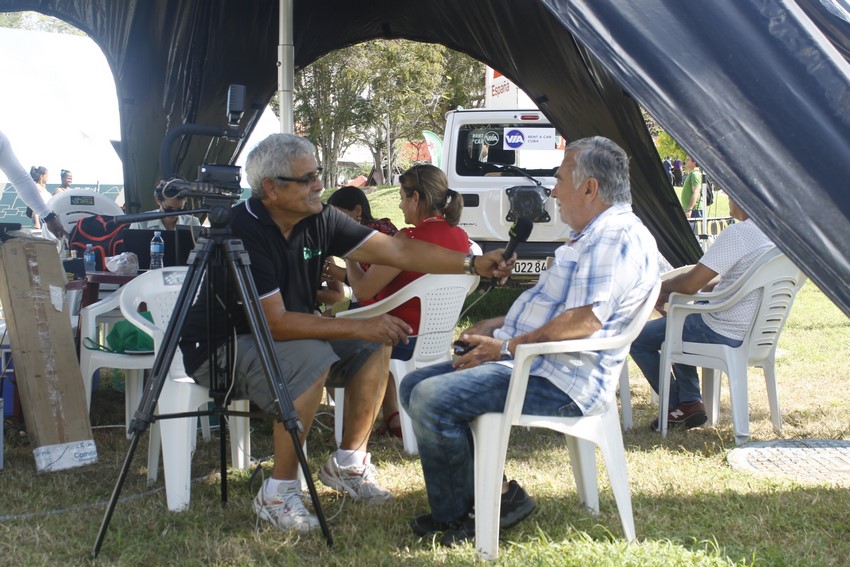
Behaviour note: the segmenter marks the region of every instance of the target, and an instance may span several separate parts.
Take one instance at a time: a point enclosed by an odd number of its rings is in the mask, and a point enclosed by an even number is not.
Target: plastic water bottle
[[[96,269],[96,255],[92,247],[92,244],[87,244],[86,249],[84,253],[84,265],[86,273],[94,272]]]
[[[164,241],[160,231],[155,231],[150,244],[150,264],[149,269],[153,270],[158,269],[163,267]]]

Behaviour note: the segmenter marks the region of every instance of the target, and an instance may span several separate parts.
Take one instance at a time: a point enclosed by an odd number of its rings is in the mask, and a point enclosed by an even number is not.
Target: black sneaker
[[[445,523],[434,520],[431,514],[425,514],[415,518],[409,522],[412,530],[417,536],[428,537],[438,533],[443,533],[459,527],[462,522],[451,522]]]
[[[508,483],[508,492],[501,494],[500,529],[507,529],[514,526],[529,516],[536,508],[536,501],[528,495],[520,485],[514,479]]]
[[[703,401],[698,401],[687,403],[681,403],[668,413],[668,429],[683,427],[689,429],[701,426],[707,422],[707,416],[705,412],[705,407]],[[658,418],[651,423],[651,429],[655,431],[660,431]]]
[[[475,519],[474,512],[470,512],[465,519],[457,523],[455,527],[446,531],[440,539],[440,544],[445,547],[450,547],[464,543],[468,541],[474,541],[475,535]]]
[[[501,495],[500,520],[499,525],[500,529],[507,529],[513,527],[526,518],[536,509],[536,503],[514,479],[508,483],[508,490]],[[473,540],[475,536],[475,517],[473,512],[456,527],[446,531],[440,541],[441,545],[449,547]]]

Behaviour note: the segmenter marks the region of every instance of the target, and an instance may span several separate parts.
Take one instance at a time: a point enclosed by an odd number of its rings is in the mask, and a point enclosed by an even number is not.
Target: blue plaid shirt
[[[522,294],[514,303],[505,317],[504,326],[494,332],[494,337],[504,340],[533,331],[568,310],[592,304],[593,311],[603,327],[589,338],[601,338],[620,334],[631,321],[659,278],[656,242],[647,229],[632,211],[630,205],[616,205],[607,209],[591,221],[581,233],[571,233],[571,242],[558,248],[552,266],[542,273],[537,285]],[[629,350],[627,346],[613,351],[589,352],[538,357],[531,367],[531,374],[546,378],[563,391],[588,415],[605,411],[618,382],[619,376],[618,368]]]

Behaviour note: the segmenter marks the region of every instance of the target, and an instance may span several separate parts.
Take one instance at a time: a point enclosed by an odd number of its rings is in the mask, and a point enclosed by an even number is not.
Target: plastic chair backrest
[[[336,317],[347,318],[361,318],[387,312],[412,299],[419,298],[421,305],[421,319],[416,344],[412,358],[415,362],[415,366],[419,367],[447,359],[454,330],[466,296],[478,284],[479,278],[467,275],[426,274],[412,282],[391,296],[368,306],[338,313]]]
[[[70,189],[50,197],[47,206],[56,214],[63,225],[69,233],[79,219],[97,214],[108,216],[116,216],[125,214],[120,206],[110,198],[96,191],[84,189]]]
[[[785,255],[780,252],[765,260],[750,278],[751,281],[743,286],[744,293],[748,289],[761,289],[761,299],[747,338],[748,344],[748,366],[752,366],[767,359],[773,351],[789,314],[796,295],[806,278],[803,272]]]
[[[128,320],[154,338],[155,350],[158,349],[173,312],[189,266],[176,266],[148,271],[138,276],[122,288],[120,301],[122,314]],[[146,303],[146,310],[152,314],[153,323],[147,320],[137,312],[142,303]],[[181,357],[177,356],[174,362],[178,362]]]

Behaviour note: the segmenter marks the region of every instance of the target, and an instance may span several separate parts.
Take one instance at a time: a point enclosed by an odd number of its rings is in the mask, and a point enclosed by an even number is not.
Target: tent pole
[[[294,76],[294,45],[293,22],[293,0],[279,0],[279,34],[278,57],[278,82],[280,117],[280,132],[285,133],[294,133],[293,106]]]

